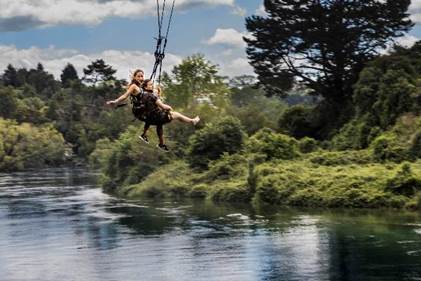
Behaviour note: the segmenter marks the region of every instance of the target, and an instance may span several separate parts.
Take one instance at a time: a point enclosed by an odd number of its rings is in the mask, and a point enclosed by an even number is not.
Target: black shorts
[[[151,125],[162,125],[168,123],[172,121],[172,118],[170,112],[165,110],[158,109],[151,112],[146,116],[145,123],[147,123]]]
[[[140,120],[143,121],[145,121],[146,117],[145,114],[146,116],[146,111],[144,106],[133,106],[132,111],[135,117]]]

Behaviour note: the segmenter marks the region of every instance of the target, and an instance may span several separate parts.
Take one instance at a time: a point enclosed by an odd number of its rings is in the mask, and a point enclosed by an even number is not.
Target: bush
[[[195,133],[189,140],[188,159],[191,167],[203,169],[207,168],[210,161],[218,159],[225,153],[230,154],[236,153],[242,149],[246,136],[239,120],[233,117],[224,117],[208,124],[201,130]]]
[[[386,190],[391,192],[408,196],[415,194],[417,190],[421,189],[421,179],[415,177],[411,170],[411,167],[409,163],[403,163],[398,169],[394,177],[388,180],[386,184]]]
[[[314,128],[313,124],[312,119],[313,108],[301,105],[296,105],[287,109],[281,117],[278,122],[279,128],[283,131],[292,136],[298,138],[303,138],[301,137],[312,135]]]
[[[215,161],[210,162],[208,166],[209,166],[209,170],[205,174],[203,180],[210,182],[220,179],[221,180],[227,180],[241,177],[245,177],[247,173],[247,160],[244,156],[237,154],[230,155],[225,152],[222,157]]]
[[[53,166],[62,164],[65,160],[65,152],[66,148],[64,140],[61,134],[54,129],[52,125],[47,125],[36,127],[28,123],[17,124],[16,122],[8,120],[0,119],[0,170],[6,171],[19,170],[30,168],[39,168],[47,166]]]
[[[318,143],[315,139],[307,137],[305,137],[298,141],[300,142],[298,143],[300,152],[304,153],[308,153],[313,152],[319,149],[318,144]]]
[[[252,153],[261,154],[268,160],[277,159],[291,159],[299,156],[298,147],[298,141],[291,137],[283,134],[279,134],[274,132],[270,129],[264,128],[250,138],[247,144],[247,148],[248,152]]]
[[[328,166],[334,166],[356,164],[367,164],[373,161],[373,158],[368,150],[356,150],[352,151],[321,151],[314,153],[310,154],[308,159],[311,163],[319,165]]]
[[[93,167],[99,168],[111,185],[115,186],[119,184],[131,184],[138,183],[162,164],[168,163],[172,155],[161,153],[152,146],[141,145],[137,137],[138,129],[133,126],[129,126],[127,130],[116,141],[112,142],[106,139],[99,140],[95,150],[91,153],[90,162]]]
[[[421,210],[421,191],[418,191],[411,199],[406,205],[405,207],[408,209],[415,210]]]
[[[386,133],[379,136],[372,142],[371,146],[373,153],[373,157],[376,161],[383,162],[387,160],[395,162],[401,162],[405,160],[411,160],[412,157],[407,147],[403,146],[402,143],[399,143],[394,135],[390,133]]]
[[[267,163],[260,165],[256,168],[256,191],[254,200],[262,201],[266,203],[283,205],[337,207],[358,207],[367,208],[390,207],[402,207],[411,200],[402,193],[413,179],[419,181],[421,169],[420,165],[414,165],[414,172],[412,176],[402,175],[389,179],[390,168],[382,164],[358,165],[348,165],[332,167],[310,165],[304,161],[292,161],[285,161],[279,164]],[[397,164],[391,164],[393,170]],[[401,186],[405,189],[400,190]]]
[[[339,133],[335,135],[332,139],[332,148],[339,150],[358,149],[362,149],[367,148],[372,141],[376,137],[381,133],[381,129],[377,126],[373,125],[376,123],[371,120],[369,115],[365,115],[365,116],[352,120],[346,124],[340,129]]]
[[[92,168],[97,169],[105,166],[109,158],[112,151],[113,145],[113,144],[108,138],[104,138],[97,141],[95,146],[95,150],[89,155],[89,164]]]

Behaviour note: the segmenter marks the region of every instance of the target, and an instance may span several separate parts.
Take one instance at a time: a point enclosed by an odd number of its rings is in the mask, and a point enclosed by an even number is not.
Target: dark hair
[[[132,77],[132,79],[128,86],[129,87],[133,84],[135,84],[140,87],[141,87],[141,84],[137,81],[134,79],[136,75],[140,72],[144,73],[144,71],[140,69],[136,69],[133,74]]]
[[[146,90],[147,84],[153,80],[149,79],[145,79],[142,84],[141,87],[144,91],[149,91],[151,90]]]

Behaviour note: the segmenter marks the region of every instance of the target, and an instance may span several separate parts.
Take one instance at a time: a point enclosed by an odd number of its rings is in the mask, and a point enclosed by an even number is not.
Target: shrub
[[[312,116],[313,108],[301,105],[296,105],[287,109],[281,117],[278,122],[279,128],[283,131],[294,137],[299,138],[313,134],[314,128],[312,120]]]
[[[94,168],[99,168],[108,180],[107,182],[113,183],[113,185],[122,184],[132,184],[140,182],[144,178],[151,173],[162,164],[168,163],[168,162],[172,155],[170,154],[159,153],[153,146],[144,146],[140,145],[137,137],[138,129],[133,126],[129,126],[127,130],[122,134],[120,136],[118,140],[111,142],[106,139],[98,140],[96,148],[91,155],[90,159],[90,163]]]
[[[398,142],[396,138],[393,134],[389,133],[384,133],[386,134],[381,135],[374,140],[371,145],[373,153],[373,158],[377,161],[383,162],[389,160],[395,162],[401,162],[405,160],[409,160],[412,158],[410,153],[407,147],[403,146],[403,144]]]
[[[373,159],[368,150],[356,150],[352,151],[322,151],[310,154],[308,159],[311,163],[326,166],[350,165],[351,164],[366,164],[372,162]]]
[[[225,152],[220,159],[213,161],[209,163],[209,170],[205,174],[203,179],[208,182],[214,181],[215,180],[220,179],[224,180],[237,178],[243,176],[247,175],[247,160],[244,156],[237,154],[230,155]]]
[[[225,153],[230,154],[236,153],[242,149],[246,136],[239,120],[233,117],[224,117],[208,124],[201,130],[195,133],[189,140],[188,159],[191,167],[203,169],[207,168],[210,161],[218,159]]]
[[[313,152],[319,149],[318,144],[318,143],[315,139],[307,137],[305,137],[301,139],[298,144],[300,152],[304,153],[308,153]]]
[[[65,160],[65,152],[66,148],[64,140],[61,134],[50,125],[47,124],[43,126],[37,127],[27,123],[18,124],[13,121],[0,119],[0,170],[20,170],[30,168],[37,168],[62,164]]]
[[[274,132],[270,129],[264,128],[250,138],[247,144],[247,148],[248,152],[264,155],[267,160],[276,159],[291,159],[299,156],[298,147],[298,141],[291,137],[283,134],[279,134]]]
[[[367,148],[372,141],[376,137],[381,133],[381,129],[377,126],[375,126],[369,115],[367,115],[360,118],[354,119],[347,123],[340,129],[339,133],[334,136],[331,143],[333,148],[339,150],[358,149],[362,149]]]
[[[401,194],[408,196],[414,195],[416,191],[421,188],[421,179],[416,178],[412,172],[411,167],[409,163],[403,163],[398,169],[394,177],[388,180],[386,184],[386,190],[394,193]]]

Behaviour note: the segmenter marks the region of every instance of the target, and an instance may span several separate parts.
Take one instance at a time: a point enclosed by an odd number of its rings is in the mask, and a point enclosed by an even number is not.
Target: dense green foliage
[[[310,137],[312,128],[323,125],[322,118],[314,118],[321,109],[329,111],[329,107],[321,106],[297,105],[287,107],[277,101],[258,94],[261,90],[246,86],[232,89],[228,96],[223,96],[223,101],[217,107],[206,104],[189,106],[195,112],[202,112],[206,118],[199,130],[181,129],[181,125],[170,128],[170,132],[175,129],[174,141],[182,148],[182,153],[178,153],[179,158],[175,159],[171,155],[167,165],[161,166],[144,177],[140,182],[131,184],[117,184],[116,193],[130,198],[141,196],[158,197],[177,197],[182,196],[206,198],[218,201],[234,201],[303,206],[417,208],[421,207],[421,166],[420,159],[421,127],[418,64],[414,62],[418,53],[418,44],[410,49],[397,49],[392,54],[381,57],[371,63],[361,72],[360,77],[354,88],[353,117],[331,140],[318,141]],[[266,110],[256,113],[252,109],[254,104],[264,104],[273,109],[277,108],[278,128],[273,122]],[[248,137],[243,138],[242,127],[248,132]],[[244,109],[250,110],[251,115],[241,114]],[[182,143],[183,138],[191,141]],[[260,125],[253,128],[253,122]],[[393,64],[394,59],[400,64]]]
[[[142,145],[137,136],[139,133],[139,129],[133,126],[129,126],[127,130],[115,141],[111,141],[106,138],[98,140],[96,144],[96,148],[94,152],[90,154],[90,162],[93,167],[100,168],[103,174],[102,180],[102,184],[109,189],[114,189],[119,183],[124,185],[136,183],[140,181],[146,176],[163,164],[168,163],[171,156],[165,153],[157,153],[157,150],[152,146],[148,146]],[[154,138],[151,139],[156,141]]]
[[[209,161],[218,159],[225,153],[231,154],[240,151],[244,143],[245,135],[244,131],[242,130],[240,121],[232,117],[224,117],[209,124],[192,136],[190,140],[190,145],[188,153],[189,162],[192,167],[206,168]]]
[[[261,130],[254,135],[250,138],[247,144],[247,149],[249,153],[258,154],[264,157],[265,160],[282,159],[292,159],[298,156],[298,142],[293,138],[287,135],[279,134],[273,132],[272,130],[266,128]]]
[[[170,153],[163,153],[154,146],[158,141],[153,126],[148,134],[151,143],[147,145],[138,139],[143,124],[138,121],[134,122],[129,106],[113,110],[104,107],[105,100],[114,99],[125,91],[124,83],[114,77],[115,70],[99,59],[86,68],[81,79],[72,65],[67,65],[58,81],[44,70],[41,64],[35,69],[16,69],[9,64],[0,81],[0,170],[15,170],[63,164],[66,159],[77,157],[88,159],[91,167],[100,171],[100,182],[108,192],[131,198],[139,196],[160,197],[186,196],[212,199],[218,201],[249,202],[300,206],[421,208],[421,113],[421,44],[417,43],[414,47],[407,49],[398,47],[389,54],[373,59],[359,74],[349,102],[343,106],[307,95],[309,88],[304,85],[295,85],[287,102],[275,96],[269,98],[265,89],[256,85],[253,77],[243,76],[228,80],[218,74],[218,68],[201,55],[194,55],[185,59],[169,73],[164,73],[162,84],[165,101],[178,111],[192,117],[199,115],[202,121],[196,126],[174,122],[165,126],[165,140],[171,149]]]
[[[386,48],[388,43],[394,38],[402,36],[413,26],[408,11],[411,0],[389,1],[366,0],[348,1],[336,0],[330,1],[298,0],[264,0],[264,7],[266,12],[264,16],[251,16],[246,19],[246,26],[251,35],[246,37],[248,58],[258,76],[259,84],[264,86],[268,94],[284,95],[294,86],[296,81],[310,89],[313,96],[323,97],[320,104],[305,117],[296,110],[290,112],[288,118],[300,123],[291,124],[292,128],[286,128],[300,138],[299,134],[319,138],[330,138],[345,122],[349,121],[353,109],[351,105],[354,84],[358,79],[358,75],[367,63],[379,55],[379,51]],[[404,77],[399,77],[399,72],[382,77],[397,85],[406,83]],[[389,114],[384,105],[379,103],[377,108],[385,114]],[[391,95],[390,90],[399,95],[397,90],[384,88],[384,95]],[[405,101],[400,101],[404,108]],[[386,118],[397,118],[393,115]],[[409,91],[404,87],[401,91]]]
[[[0,118],[0,171],[7,171],[21,170],[31,168],[39,168],[52,165],[59,165],[64,163],[66,147],[62,135],[50,124],[45,124],[39,127],[36,127],[28,123],[23,123],[19,124],[14,121],[7,120]]]
[[[62,134],[66,142],[72,147],[75,154],[80,157],[86,157],[94,150],[96,140],[104,137],[115,138],[124,130],[132,119],[129,114],[122,114],[125,110],[114,111],[106,110],[104,106],[105,100],[124,92],[121,81],[115,81],[111,84],[104,83],[96,82],[98,85],[94,87],[87,86],[80,81],[73,66],[68,65],[64,68],[61,76],[62,84],[44,70],[40,63],[36,69],[16,69],[10,64],[2,76],[0,88],[0,97],[2,101],[0,105],[0,117],[15,120],[20,123],[27,122],[37,125],[52,123],[57,130]],[[91,64],[88,68],[95,70],[95,65]],[[108,71],[111,66],[107,66]]]
[[[291,83],[281,83],[295,77],[314,90],[315,94],[323,96],[327,101],[341,104],[352,92],[352,85],[356,82],[357,76],[363,65],[377,55],[380,48],[384,48],[390,38],[402,36],[412,25],[407,11],[411,0],[391,1],[361,0],[355,1],[346,1],[336,0],[332,1],[294,0],[264,0],[264,7],[267,14],[263,16],[253,16],[246,19],[247,30],[252,33],[253,37],[245,39],[248,45],[247,52],[261,83],[273,91],[288,89]]]
[[[351,121],[345,125],[333,139],[334,148],[339,149],[360,149],[368,147],[381,132],[386,130],[395,124],[396,120],[405,113],[419,114],[421,109],[421,92],[419,87],[421,79],[421,42],[419,42],[409,49],[398,48],[390,55],[381,57],[371,62],[360,74],[358,82],[354,86],[355,89],[353,99],[353,103],[355,107],[355,113]],[[410,122],[410,118],[406,118],[407,122]]]

